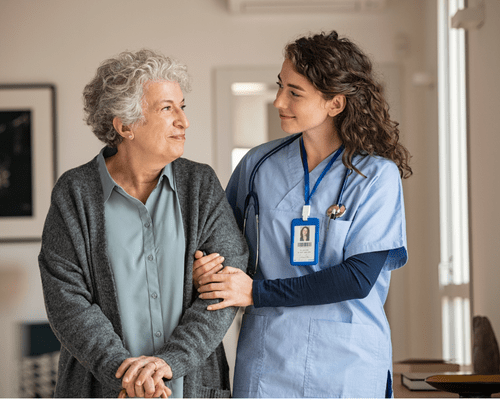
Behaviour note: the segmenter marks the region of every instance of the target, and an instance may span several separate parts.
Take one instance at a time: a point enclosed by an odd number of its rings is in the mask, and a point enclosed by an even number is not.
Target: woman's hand
[[[172,392],[169,388],[165,386],[163,380],[160,380],[155,388],[155,392],[153,396],[149,396],[145,395],[144,397],[149,398],[167,398],[171,396]],[[122,389],[119,394],[117,398],[127,398],[128,396],[127,391],[126,389]],[[151,379],[153,378],[148,378]]]
[[[172,379],[172,371],[169,365],[161,358],[144,356],[128,358],[121,364],[116,373],[118,379],[122,378],[122,385],[125,391],[120,392],[119,398],[127,397],[144,397],[148,398],[157,397],[161,397],[165,398],[171,395],[171,390],[164,385],[163,378]]]
[[[199,282],[202,277],[217,273],[225,267],[221,264],[225,259],[217,253],[213,253],[204,257],[203,254],[199,249],[194,255],[196,260],[193,265],[193,284],[197,290],[200,286]]]
[[[199,290],[201,299],[222,299],[222,302],[208,306],[207,310],[217,310],[232,306],[241,307],[245,307],[249,305],[253,305],[253,291],[252,287],[253,281],[247,274],[239,269],[227,266],[222,272],[202,276],[199,281],[200,285]]]

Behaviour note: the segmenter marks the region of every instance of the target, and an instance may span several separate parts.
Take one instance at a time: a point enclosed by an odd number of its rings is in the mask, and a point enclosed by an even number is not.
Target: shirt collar
[[[110,174],[106,166],[105,159],[110,156],[116,154],[116,149],[104,147],[97,156],[98,168],[102,185],[104,198],[104,203],[108,200],[114,188],[119,186],[113,179]],[[161,184],[165,178],[168,183],[173,191],[176,191],[176,186],[173,172],[172,163],[168,163],[164,168],[161,173],[157,186]]]

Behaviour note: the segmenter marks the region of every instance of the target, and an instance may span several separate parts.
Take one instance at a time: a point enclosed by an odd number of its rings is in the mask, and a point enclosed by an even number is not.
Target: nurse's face
[[[281,121],[281,127],[287,134],[293,134],[302,132],[306,134],[324,133],[329,134],[334,132],[333,116],[330,115],[331,111],[332,101],[328,101],[324,99],[322,93],[314,87],[310,81],[304,76],[298,73],[290,60],[286,59],[283,63],[281,71],[278,77],[278,91],[273,105],[279,110],[279,114]]]

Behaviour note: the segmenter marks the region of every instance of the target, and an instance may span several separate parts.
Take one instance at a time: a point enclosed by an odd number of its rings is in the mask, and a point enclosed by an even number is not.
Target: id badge
[[[292,265],[316,265],[318,261],[319,231],[319,219],[315,218],[310,218],[305,221],[302,219],[293,219],[291,227],[291,240],[290,261]]]

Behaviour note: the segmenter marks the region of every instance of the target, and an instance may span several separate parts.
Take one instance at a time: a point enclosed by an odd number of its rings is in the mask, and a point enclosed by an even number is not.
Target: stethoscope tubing
[[[243,230],[243,235],[246,236],[246,225],[248,217],[249,208],[251,200],[253,200],[253,205],[255,213],[256,225],[256,249],[255,266],[253,270],[249,269],[247,272],[250,277],[253,277],[257,270],[259,255],[260,238],[259,225],[259,202],[257,193],[253,190],[256,174],[263,163],[270,157],[302,136],[302,132],[291,137],[268,152],[261,157],[254,167],[250,175],[249,182],[249,191],[245,199],[244,207]],[[337,202],[338,206],[342,205],[342,197],[347,185],[348,177],[350,169],[347,169],[344,178],[341,190]]]

